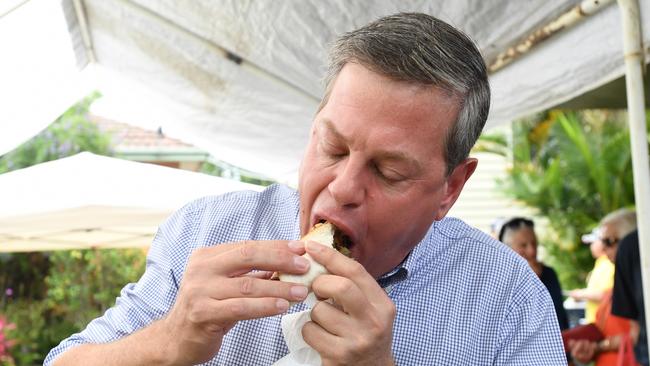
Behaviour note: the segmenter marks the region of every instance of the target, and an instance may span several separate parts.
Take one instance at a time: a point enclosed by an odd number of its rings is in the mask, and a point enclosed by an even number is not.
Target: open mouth
[[[354,243],[352,242],[351,238],[335,225],[331,223],[334,228],[333,245],[335,249],[347,257],[351,257],[351,249]],[[327,220],[319,220],[319,224],[327,223]]]

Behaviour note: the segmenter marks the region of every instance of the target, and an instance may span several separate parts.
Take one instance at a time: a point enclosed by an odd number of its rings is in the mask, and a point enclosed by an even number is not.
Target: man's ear
[[[445,191],[436,215],[435,220],[441,220],[447,213],[453,205],[459,196],[467,180],[469,179],[476,169],[478,164],[478,160],[474,158],[467,158],[457,166],[447,178],[445,184]]]

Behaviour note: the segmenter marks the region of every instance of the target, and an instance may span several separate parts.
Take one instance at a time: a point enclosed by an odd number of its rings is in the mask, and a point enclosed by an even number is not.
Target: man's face
[[[327,220],[338,226],[353,242],[351,249],[352,255],[376,278],[394,268],[424,236],[434,219],[441,219],[448,211],[476,166],[476,160],[470,159],[464,162],[447,178],[443,139],[458,114],[458,101],[445,92],[433,87],[424,87],[391,80],[354,63],[349,63],[342,69],[333,86],[327,103],[315,118],[309,143],[302,162],[299,187],[301,208],[300,215],[302,235],[321,220]]]

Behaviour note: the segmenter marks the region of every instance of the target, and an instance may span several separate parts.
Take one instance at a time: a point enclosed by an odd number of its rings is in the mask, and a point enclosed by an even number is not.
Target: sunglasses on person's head
[[[612,247],[617,244],[619,240],[616,238],[600,238],[600,240],[604,245],[608,247]]]
[[[511,227],[511,228],[523,226],[532,227],[534,227],[534,223],[532,220],[525,218],[521,217],[518,217],[511,219],[504,223],[503,226],[506,227]]]
[[[519,228],[523,226],[531,228],[534,228],[534,222],[529,219],[521,217],[515,217],[505,222],[501,227],[498,238],[502,242],[504,237],[507,230]]]

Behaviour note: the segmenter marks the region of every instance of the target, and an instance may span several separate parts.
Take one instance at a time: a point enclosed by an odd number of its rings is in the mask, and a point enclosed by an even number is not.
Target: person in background
[[[600,240],[600,231],[598,227],[589,234],[583,235],[582,240],[585,243],[590,245],[590,250],[593,258],[595,258],[595,264],[588,276],[586,288],[572,290],[569,295],[576,300],[586,300],[585,319],[588,323],[594,323],[596,320],[596,313],[599,305],[602,300],[605,293],[613,287],[614,281],[614,264],[605,253],[604,243]]]
[[[592,342],[588,340],[570,340],[568,350],[572,358],[576,364],[586,364],[594,360],[594,366],[617,366],[619,348],[622,342],[622,336],[630,332],[630,322],[628,319],[611,314],[612,302],[612,288],[603,292],[601,300],[597,309],[596,317],[594,323],[602,333],[605,338],[599,342]],[[624,365],[627,366],[635,366],[633,365]]]
[[[569,341],[569,348],[572,358],[582,364],[595,360],[595,366],[612,366],[617,365],[619,349],[625,334],[630,334],[632,328],[630,320],[612,313],[613,309],[612,291],[611,288],[602,292],[601,299],[594,322],[606,338],[599,342],[592,342],[587,340]],[[594,244],[603,251],[606,259],[612,263],[618,262],[619,255],[619,244],[620,238],[624,237],[636,228],[636,216],[633,210],[621,209],[613,212],[605,216],[601,221],[598,228],[593,232],[597,234],[597,239],[592,242],[592,254],[594,254],[593,248]],[[588,240],[593,238],[587,236]]]
[[[638,363],[645,366],[650,365],[644,306],[638,232],[636,228],[636,216],[633,210],[619,210],[609,215],[613,216],[611,220],[617,219],[625,223],[625,230],[613,230],[603,233],[603,237],[609,241],[618,243],[618,247],[615,264],[616,264],[612,302],[612,314],[631,320],[630,336],[635,345],[634,349],[636,358]]]
[[[525,259],[547,289],[553,301],[559,325],[561,330],[567,329],[569,325],[568,321],[568,317],[563,306],[562,289],[555,271],[550,267],[543,264],[537,258],[537,250],[538,244],[536,235],[534,231],[534,222],[530,219],[519,217],[515,217],[505,222],[502,226],[500,230],[498,239],[507,245]]]

